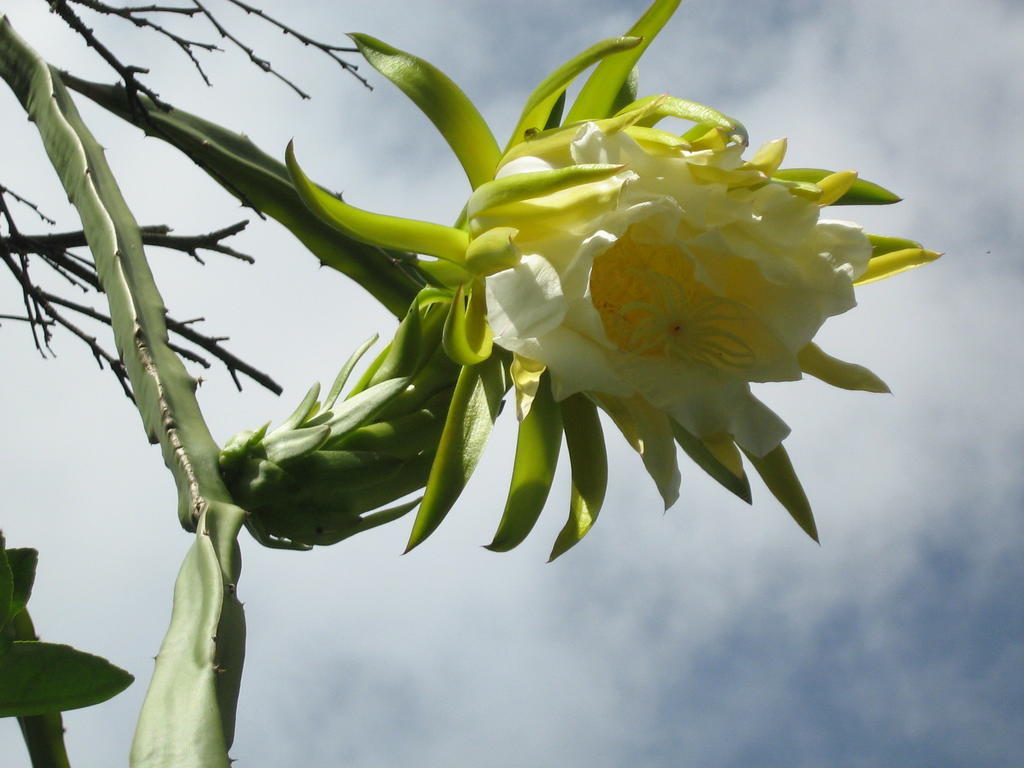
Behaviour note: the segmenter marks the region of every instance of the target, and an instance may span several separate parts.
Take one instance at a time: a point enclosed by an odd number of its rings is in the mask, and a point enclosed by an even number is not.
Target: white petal
[[[564,326],[556,329],[540,338],[517,340],[513,351],[547,365],[551,372],[553,394],[556,400],[562,400],[578,392],[589,391],[611,394],[622,397],[631,395],[635,390],[619,373],[609,360],[608,351],[584,336]],[[502,342],[495,340],[501,346],[511,349]]]
[[[520,264],[490,276],[486,280],[486,291],[489,323],[497,343],[508,337],[536,337],[549,331],[562,322],[567,308],[557,271],[546,259],[536,254],[527,254],[522,257]]]

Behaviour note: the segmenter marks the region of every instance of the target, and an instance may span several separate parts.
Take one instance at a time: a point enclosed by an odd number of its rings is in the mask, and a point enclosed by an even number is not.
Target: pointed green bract
[[[867,238],[872,246],[872,259],[897,251],[913,249],[922,249],[923,245],[919,242],[904,238],[871,234],[867,234]]]
[[[810,504],[784,447],[781,443],[762,458],[743,451],[747,458],[761,477],[765,484],[805,533],[816,542],[820,543],[816,526]]]
[[[396,85],[418,106],[437,128],[459,159],[473,188],[492,178],[499,158],[499,148],[489,128],[477,109],[461,89],[441,71],[426,61],[389,45],[368,35],[355,33],[350,35],[362,54],[372,66]]]
[[[883,253],[873,257],[869,263],[867,270],[854,281],[854,286],[860,286],[883,279],[937,260],[942,255],[937,252],[921,248],[910,248]]]
[[[745,474],[737,475],[718,459],[701,440],[673,420],[672,429],[676,441],[690,459],[721,485],[742,500],[749,504],[753,501],[749,482]]]
[[[581,164],[561,168],[515,174],[488,182],[480,187],[471,198],[467,211],[470,216],[480,216],[491,210],[500,206],[555,193],[575,186],[599,181],[609,178],[622,170],[625,166],[618,164]]]
[[[802,371],[829,384],[840,388],[878,393],[889,393],[890,389],[878,376],[864,366],[843,361],[829,355],[812,342],[808,344],[798,352],[797,358]]]
[[[456,262],[462,262],[470,238],[464,231],[436,223],[372,213],[347,204],[315,185],[302,170],[295,157],[293,145],[290,141],[286,151],[286,163],[296,189],[303,201],[314,213],[346,235],[376,246],[416,252]]]
[[[552,396],[549,376],[542,376],[529,413],[520,424],[510,487],[503,514],[492,542],[485,547],[491,551],[502,552],[511,550],[523,541],[535,525],[547,500],[557,464],[563,431],[561,409]]]
[[[628,32],[626,36],[642,38],[642,42],[631,49],[605,58],[587,80],[566,118],[567,123],[608,117],[612,113],[618,94],[629,78],[632,70],[646,49],[678,7],[681,0],[656,0]]]
[[[652,105],[652,109],[635,123],[641,127],[652,127],[666,117],[682,119],[696,123],[695,129],[703,127],[703,132],[712,127],[721,128],[738,138],[745,146],[748,142],[748,136],[745,126],[737,120],[707,106],[694,102],[666,95],[653,95],[631,102],[619,110],[616,114],[623,114]]]
[[[606,447],[596,405],[583,394],[575,394],[561,402],[562,419],[571,468],[572,485],[568,520],[557,537],[549,557],[549,562],[559,557],[580,541],[592,527],[598,516],[606,493],[608,474]]]
[[[375,335],[362,344],[348,359],[343,365],[336,377],[324,401],[323,410],[328,411],[334,406],[345,386],[355,366],[362,357],[379,338],[377,334],[373,334]]]
[[[493,345],[492,332],[486,321],[486,311],[482,281],[478,281],[479,285],[472,292],[467,306],[462,287],[458,288],[450,306],[443,332],[442,341],[445,350],[453,361],[461,365],[475,365],[490,357]]]
[[[852,185],[849,190],[831,205],[885,205],[900,202],[901,198],[894,193],[872,182],[858,178]],[[772,180],[799,182],[812,185],[835,173],[829,170],[808,168],[790,168],[776,170],[772,175]]]
[[[522,141],[532,132],[546,127],[554,108],[559,100],[564,98],[565,89],[578,75],[594,64],[613,54],[627,51],[640,45],[643,41],[638,37],[630,37],[626,36],[604,40],[592,46],[571,59],[558,68],[540,83],[527,99],[521,116],[506,147],[506,151],[514,145]]]
[[[502,355],[495,354],[478,365],[463,367],[458,379],[444,428],[418,513],[411,532],[406,552],[420,544],[438,527],[458,498],[475,469],[489,436],[507,386]]]

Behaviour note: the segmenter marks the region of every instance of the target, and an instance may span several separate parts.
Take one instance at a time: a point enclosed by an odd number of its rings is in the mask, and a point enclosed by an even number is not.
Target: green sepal
[[[471,292],[467,305],[462,286],[457,289],[451,303],[443,331],[442,343],[446,352],[453,361],[464,366],[475,365],[490,357],[493,346],[493,336],[486,319],[486,310],[483,281],[478,279],[477,284]]]
[[[606,493],[608,475],[607,454],[601,425],[596,405],[583,394],[574,394],[560,403],[562,419],[571,468],[571,494],[568,520],[558,535],[549,557],[549,563],[566,552],[583,538],[596,521]]]
[[[897,203],[902,199],[894,193],[872,182],[858,178],[847,192],[831,205],[884,205]],[[799,182],[806,184],[815,184],[834,172],[830,170],[807,168],[790,168],[776,170],[772,176],[772,181],[777,180]]]
[[[561,410],[551,394],[550,375],[544,375],[540,380],[537,392],[528,414],[520,424],[510,487],[502,517],[492,541],[486,548],[496,552],[508,551],[519,545],[532,530],[540,515],[547,500],[556,469],[563,432]]]
[[[739,498],[749,504],[753,501],[749,481],[745,474],[737,476],[709,450],[701,440],[673,420],[672,426],[673,432],[676,441],[689,458],[716,481]]]
[[[923,249],[923,245],[919,242],[904,238],[871,234],[866,234],[867,238],[872,246],[872,259],[891,253],[903,250],[918,249]]]
[[[411,532],[406,553],[423,542],[440,524],[462,492],[475,469],[500,409],[500,404],[507,389],[504,355],[495,354],[478,365],[463,367],[458,378],[446,421],[425,489],[423,499]]]
[[[560,100],[564,103],[565,88],[581,73],[594,64],[600,62],[608,56],[635,48],[644,42],[638,37],[623,36],[604,40],[591,46],[559,67],[541,82],[528,97],[520,118],[506,147],[506,151],[526,138],[532,133],[549,125],[552,113]]]
[[[437,394],[420,408],[390,420],[376,421],[331,439],[322,447],[327,450],[371,451],[402,459],[409,459],[424,451],[433,451],[437,446],[444,424],[447,411],[452,395],[452,390],[448,389]]]
[[[561,123],[562,116],[564,112],[566,99],[566,92],[563,90],[555,101],[548,115],[544,124],[544,130],[549,130],[558,127]]]
[[[331,412],[331,417],[326,423],[333,436],[345,434],[370,421],[404,390],[410,385],[407,377],[386,380],[370,387],[356,395],[341,402]]]
[[[769,489],[805,533],[816,542],[820,543],[815,522],[810,504],[784,447],[781,443],[763,457],[757,457],[744,450],[744,453]]]
[[[745,145],[749,142],[747,131],[744,125],[736,119],[702,104],[666,95],[653,95],[632,102],[619,109],[616,114],[624,114],[654,104],[652,109],[635,123],[639,127],[652,127],[666,117],[681,119],[696,123],[692,130],[702,134],[712,127],[721,128]]]
[[[680,4],[680,0],[655,0],[647,10],[628,32],[626,36],[642,38],[642,42],[629,50],[620,52],[601,61],[582,88],[566,118],[567,123],[608,117],[612,113],[617,97],[641,56]]]
[[[262,445],[268,459],[275,464],[281,464],[301,458],[312,453],[324,444],[331,434],[331,428],[324,424],[319,426],[276,431],[272,432],[263,440]]]
[[[0,717],[41,715],[89,706],[108,700],[129,686],[134,680],[132,675],[97,656],[77,650],[67,645],[30,641],[14,641],[0,659]]]
[[[414,301],[400,323],[392,340],[349,393],[348,397],[352,397],[362,391],[368,386],[393,378],[412,375],[421,361],[423,341],[423,317],[418,303]]]
[[[294,153],[293,143],[289,142],[286,152],[286,164],[297,192],[305,204],[324,221],[348,236],[372,245],[430,255],[458,263],[463,260],[469,237],[465,231],[436,223],[372,213],[349,205],[313,183],[300,167]]]
[[[618,93],[613,101],[610,113],[615,114],[623,110],[631,103],[637,100],[638,96],[639,82],[639,67],[635,66],[631,69],[627,78],[623,83]]]
[[[296,409],[276,428],[271,433],[294,430],[303,424],[319,410],[319,405],[317,401],[320,390],[320,385],[318,381],[312,385]]]
[[[494,227],[485,231],[471,241],[466,253],[466,266],[476,275],[487,276],[514,266],[520,261],[520,253],[514,242],[514,238],[520,230],[510,227]]]
[[[877,393],[891,393],[889,386],[869,369],[861,365],[844,361],[827,354],[813,342],[809,343],[797,352],[797,359],[802,372],[833,386],[849,390]]]
[[[604,180],[622,171],[625,166],[620,164],[582,164],[555,169],[515,174],[495,180],[481,186],[471,197],[468,211],[469,217],[476,217],[501,206],[551,194],[580,185]]]
[[[428,62],[367,35],[358,33],[349,35],[370,64],[397,86],[415,103],[432,122],[450,146],[462,165],[473,189],[492,178],[499,158],[499,149],[494,137],[482,116],[464,92],[445,74]]]
[[[378,339],[378,335],[374,334],[371,338],[366,341],[353,353],[343,365],[336,377],[325,399],[322,407],[324,411],[329,411],[336,403],[350,376],[352,371],[361,358]]]

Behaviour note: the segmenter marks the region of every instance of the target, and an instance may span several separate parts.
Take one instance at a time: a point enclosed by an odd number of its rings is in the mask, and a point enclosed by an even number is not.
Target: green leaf
[[[462,90],[441,71],[426,61],[365,34],[349,34],[362,54],[372,66],[396,85],[417,105],[436,127],[459,159],[473,188],[492,178],[499,158],[499,149],[491,131],[477,109]]]
[[[519,121],[506,147],[506,151],[532,133],[549,125],[551,116],[560,101],[564,103],[565,89],[577,76],[591,66],[611,55],[635,48],[642,43],[640,37],[618,37],[604,40],[588,48],[562,65],[541,82],[528,97]]]
[[[583,538],[596,521],[605,496],[608,474],[606,448],[597,408],[585,395],[576,394],[561,402],[562,419],[571,467],[572,483],[569,518],[557,537],[549,558],[549,563],[566,552]]]
[[[745,474],[736,475],[712,453],[702,441],[673,420],[672,428],[676,441],[689,458],[714,479],[728,490],[747,503],[751,504],[752,498],[749,482]]]
[[[757,471],[768,488],[806,534],[816,542],[820,543],[816,526],[810,504],[795,472],[784,446],[781,444],[763,457],[757,457],[744,450],[745,455]]]
[[[530,410],[525,419],[520,423],[510,488],[502,517],[492,542],[485,547],[491,551],[502,552],[511,550],[523,541],[533,528],[545,505],[555,473],[563,432],[561,409],[552,397],[549,375],[542,377]]]
[[[286,164],[296,190],[306,205],[324,221],[345,235],[382,248],[412,251],[459,263],[463,262],[470,236],[463,230],[435,223],[374,213],[351,206],[314,184],[300,167],[295,156],[293,143],[289,142],[286,152]]]
[[[680,0],[656,0],[627,33],[627,37],[642,37],[642,42],[631,49],[608,57],[601,62],[585,83],[566,119],[567,123],[593,119],[601,119],[611,115],[617,98],[624,85],[629,79],[632,71],[644,52],[680,4]]]
[[[75,649],[69,646],[35,641],[15,641],[0,659],[0,717],[39,715],[90,706],[107,700],[124,690],[134,679],[132,675],[101,658]]]
[[[10,619],[16,613],[13,609],[14,577],[6,554],[4,538],[0,531],[0,632],[4,628]]]
[[[884,205],[900,202],[901,198],[892,192],[872,182],[858,178],[849,190],[832,205]],[[791,168],[776,170],[772,176],[772,180],[792,181],[813,184],[834,173],[830,170],[807,168]]]
[[[13,578],[13,588],[10,615],[15,616],[26,607],[32,591],[38,560],[38,551],[31,548],[15,548],[6,550],[6,555]]]
[[[415,266],[415,257],[408,253],[383,250],[342,234],[311,211],[300,198],[292,183],[285,165],[261,150],[245,136],[177,108],[168,111],[156,108],[147,97],[137,94],[137,100],[128,100],[122,86],[110,86],[88,82],[65,73],[61,75],[67,85],[145,132],[178,148],[231,194],[283,224],[325,265],[345,274],[364,288],[396,316],[402,316],[424,279]]]
[[[441,523],[462,492],[476,467],[499,411],[501,401],[507,389],[505,378],[503,355],[495,354],[478,365],[463,367],[458,379],[446,421],[417,516],[412,529],[406,552],[423,542]]]

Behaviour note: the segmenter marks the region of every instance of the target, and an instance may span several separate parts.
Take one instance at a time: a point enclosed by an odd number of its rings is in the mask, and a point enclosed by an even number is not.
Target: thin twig
[[[147,68],[122,64],[114,54],[98,40],[91,28],[87,27],[67,4],[66,0],[49,0],[51,11],[55,13],[74,31],[82,37],[88,46],[93,48],[118,74],[122,78],[130,104],[139,108],[143,107],[138,97],[139,93],[145,94],[161,109],[166,110],[171,107],[161,100],[156,92],[138,81],[136,75],[149,73]]]
[[[308,94],[292,81],[274,69],[268,60],[258,56],[252,48],[244,43],[227,30],[207,8],[198,0],[192,0],[193,4],[207,19],[221,37],[227,39],[246,54],[252,63],[262,70],[276,77],[292,89],[303,100],[311,98]]]
[[[126,396],[134,400],[123,363],[116,357],[105,350],[99,343],[95,336],[90,335],[68,320],[51,303],[52,296],[35,285],[28,276],[26,271],[19,268],[12,255],[0,243],[0,258],[19,282],[27,305],[32,304],[40,314],[36,317],[29,311],[30,325],[34,328],[41,323],[47,340],[47,348],[50,352],[48,342],[50,337],[49,326],[55,324],[61,326],[86,343],[101,369],[105,361],[120,384]],[[36,346],[42,351],[37,340]],[[41,313],[45,313],[46,318],[41,317]]]
[[[56,226],[56,221],[45,215],[37,205],[16,193],[12,190],[0,184],[0,196],[5,194],[9,195],[18,202],[33,210],[40,219],[52,226]]]
[[[156,6],[141,7],[126,7],[120,8],[108,5],[97,0],[71,0],[69,1],[105,15],[112,15],[130,22],[138,28],[148,28],[172,41],[189,59],[206,85],[210,87],[211,83],[193,49],[196,48],[210,52],[223,50],[216,45],[180,36],[148,18],[137,14],[142,13],[174,13],[192,16],[200,12],[195,8],[172,8]]]
[[[305,46],[314,46],[330,57],[346,71],[352,75],[368,89],[373,90],[369,82],[358,73],[358,66],[346,61],[337,55],[337,53],[358,53],[358,49],[351,46],[336,46],[315,40],[286,25],[277,19],[270,16],[260,9],[249,5],[239,0],[227,0],[232,4],[243,10],[247,14],[255,15],[281,30],[285,35],[293,37]]]

